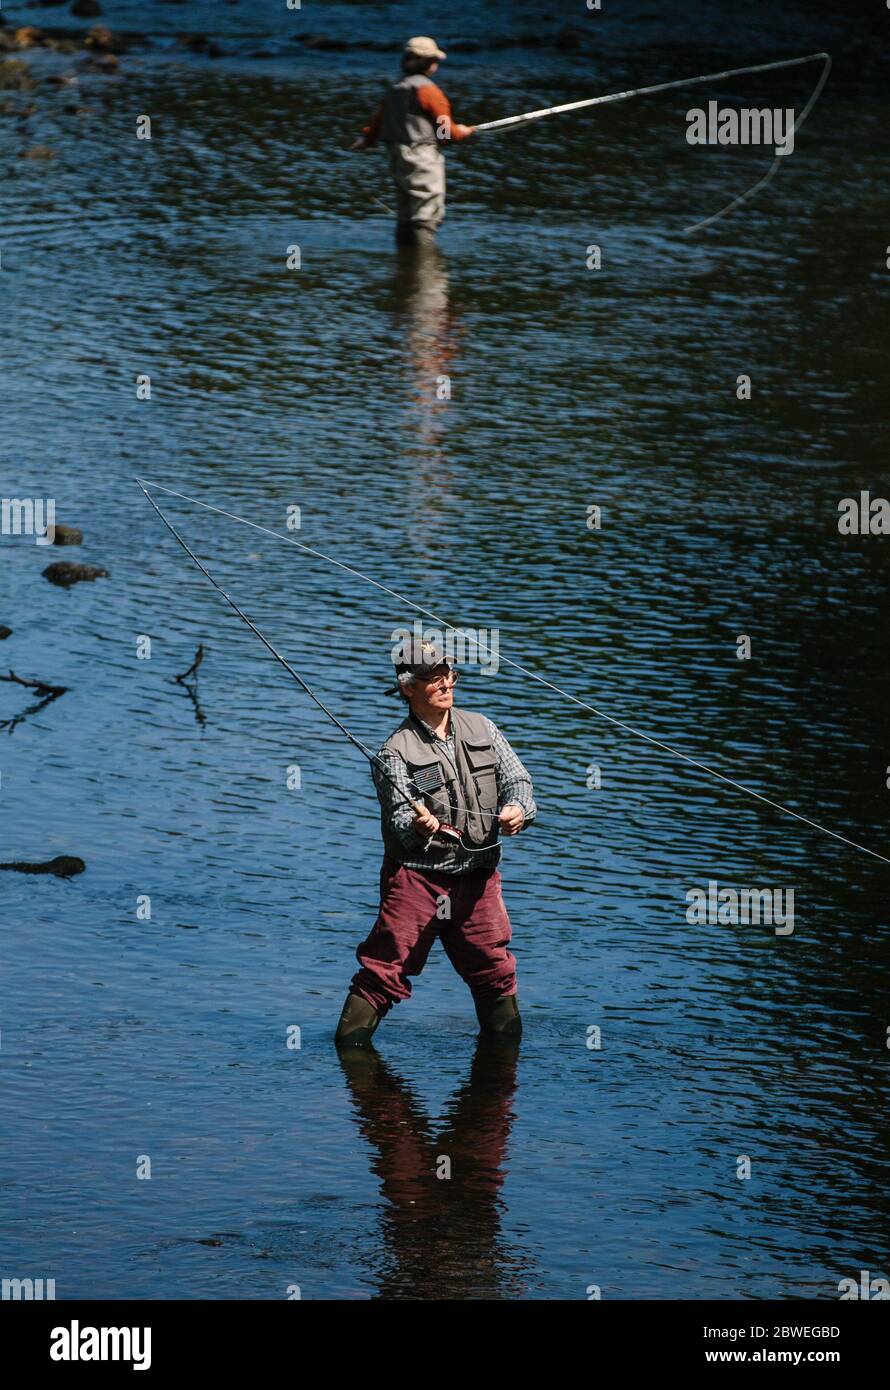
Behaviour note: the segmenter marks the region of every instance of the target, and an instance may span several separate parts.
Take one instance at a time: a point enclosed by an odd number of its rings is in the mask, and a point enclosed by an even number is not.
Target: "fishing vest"
[[[437,818],[454,826],[474,849],[496,845],[499,833],[496,759],[487,720],[480,714],[452,707],[451,715],[455,754],[453,765],[441,744],[435,743],[421,723],[410,714],[385,743],[383,748],[402,757],[412,780],[412,796],[423,803]],[[382,814],[381,820],[384,848],[390,856],[402,863],[407,858],[428,860],[430,869],[447,870],[467,860],[456,846],[434,840],[428,851],[407,851]]]
[[[428,77],[422,74],[412,74],[405,76],[391,86],[385,96],[379,137],[383,143],[411,145],[422,144],[438,144],[435,128],[428,116],[421,111],[416,98],[417,89],[426,85],[434,85]]]

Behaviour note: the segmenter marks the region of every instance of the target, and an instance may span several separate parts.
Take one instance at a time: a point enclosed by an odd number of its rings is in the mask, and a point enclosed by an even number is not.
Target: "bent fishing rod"
[[[391,775],[382,760],[353,735],[312,689],[309,685],[222,587],[172,524],[147,490],[141,479],[136,478],[138,485],[166,527],[195,564],[235,612],[324,714],[365,757],[378,768],[381,774],[406,804],[410,806],[416,815],[427,815],[427,807],[409,797]],[[467,853],[488,853],[492,847],[475,848],[464,844],[461,832],[447,822],[439,821],[437,830],[427,837],[423,853],[428,852],[434,838],[438,835],[447,842],[456,843]]]

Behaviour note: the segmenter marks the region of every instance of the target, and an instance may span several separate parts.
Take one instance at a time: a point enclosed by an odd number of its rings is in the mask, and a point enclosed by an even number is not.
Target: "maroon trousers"
[[[496,869],[455,876],[440,872],[412,870],[386,855],[381,869],[379,914],[368,938],[355,952],[361,967],[351,982],[351,992],[361,996],[383,1014],[411,994],[410,977],[421,974],[437,934],[457,972],[468,985],[476,1001],[487,1002],[516,992],[516,960],[508,948],[512,930],[501,893],[501,873]]]

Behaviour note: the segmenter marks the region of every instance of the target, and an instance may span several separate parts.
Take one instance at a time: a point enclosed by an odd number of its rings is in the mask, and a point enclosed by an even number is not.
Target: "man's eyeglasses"
[[[435,689],[441,686],[448,688],[452,688],[457,682],[459,672],[452,670],[437,676],[426,678],[417,676],[415,679],[419,680],[429,689]]]

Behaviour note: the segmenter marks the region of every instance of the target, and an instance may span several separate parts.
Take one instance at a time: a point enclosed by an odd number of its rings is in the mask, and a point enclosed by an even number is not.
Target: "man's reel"
[[[438,836],[448,843],[462,845],[461,833],[455,827],[448,823],[440,821],[438,828],[433,834],[427,837],[424,853],[428,852],[433,840]],[[422,814],[426,809],[420,802],[412,801],[412,806],[417,814]]]
[[[445,840],[461,844],[461,833],[453,826],[444,822],[440,822],[439,827],[429,839],[439,836]]]

